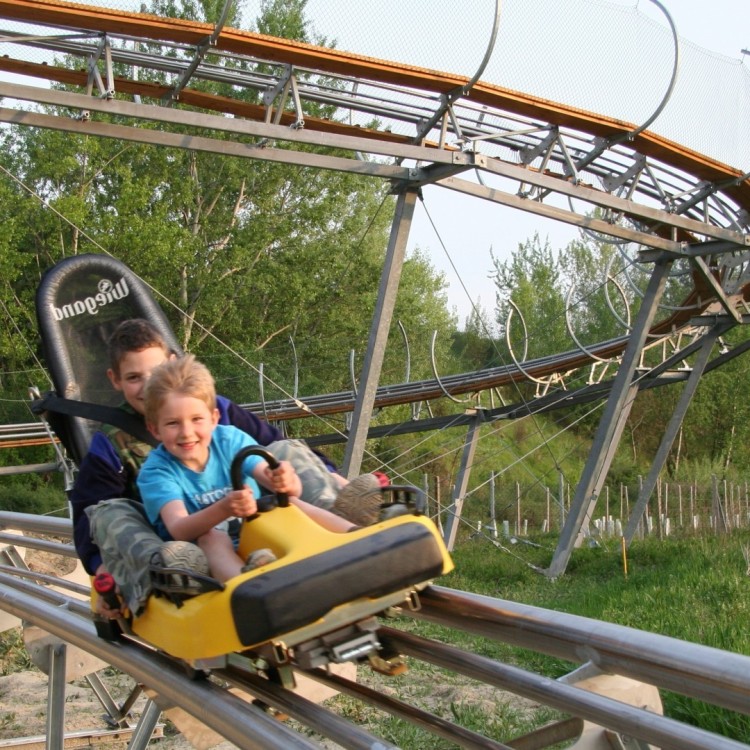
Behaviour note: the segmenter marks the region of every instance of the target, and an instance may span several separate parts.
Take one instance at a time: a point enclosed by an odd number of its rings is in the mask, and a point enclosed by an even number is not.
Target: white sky
[[[445,274],[449,306],[458,314],[459,323],[462,327],[475,304],[492,314],[495,304],[495,286],[489,278],[492,268],[490,248],[499,259],[506,259],[517,247],[538,232],[543,242],[548,238],[554,250],[560,249],[577,236],[577,229],[565,224],[462,195],[445,189],[427,186],[423,189],[424,206],[418,202],[408,244],[409,251],[418,246],[428,254],[435,268]],[[741,49],[750,49],[750,0],[660,0],[672,16],[680,37],[704,48],[736,60],[742,58]],[[331,35],[326,23],[334,30],[344,28],[356,35],[350,40],[364,54],[385,55],[388,42],[403,44],[396,27],[391,35],[384,35],[381,28],[371,29],[372,24],[362,22],[362,5],[355,9],[352,3],[341,3],[336,0],[309,0],[309,10],[316,12],[316,28]],[[480,17],[484,28],[493,3],[489,0],[467,0],[464,12],[454,18],[452,32],[465,40],[466,29],[460,23],[473,27],[471,23]],[[653,19],[662,26],[667,26],[664,16],[653,0],[607,0],[611,4],[632,8],[636,2],[638,12]],[[407,37],[416,45],[428,46],[425,59],[415,59],[416,64],[428,64],[436,52],[429,46],[431,35],[415,36],[407,31]],[[382,16],[389,7],[394,13],[400,4],[390,5],[396,0],[378,0],[369,10]],[[256,16],[258,0],[244,0]],[[122,6],[126,0],[111,0],[112,6]],[[744,58],[745,67],[750,68],[750,55]],[[475,70],[478,59],[468,68]],[[472,175],[461,175],[466,179],[472,179]],[[356,33],[365,34],[358,39]]]
[[[560,249],[577,236],[577,230],[573,227],[527,213],[495,205],[441,188],[427,187],[423,192],[425,207],[417,205],[408,245],[410,251],[418,246],[428,253],[435,268],[444,273],[449,286],[447,290],[449,306],[456,309],[461,327],[472,310],[472,303],[491,313],[495,303],[495,287],[488,277],[492,269],[490,250],[499,258],[506,258],[516,247],[537,232],[543,241],[548,237],[553,249]],[[702,47],[734,59],[741,59],[741,49],[750,49],[750,0],[661,0],[673,19],[679,36]],[[657,7],[648,0],[641,0],[637,10],[666,26],[666,20]],[[745,65],[750,67],[750,56],[745,56]],[[431,224],[427,212],[436,226],[434,230]],[[459,277],[453,269],[454,264],[459,270]],[[633,2],[621,1],[631,7]]]

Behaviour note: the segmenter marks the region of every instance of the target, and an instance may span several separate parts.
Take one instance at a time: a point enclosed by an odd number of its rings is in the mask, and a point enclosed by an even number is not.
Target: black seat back
[[[36,295],[36,311],[44,358],[51,375],[56,395],[67,399],[114,406],[122,401],[122,396],[113,389],[106,375],[108,366],[107,342],[117,325],[128,318],[145,318],[155,325],[174,352],[181,353],[181,349],[163,311],[155,301],[147,285],[124,264],[108,256],[95,254],[83,254],[63,259],[44,273]],[[82,417],[50,413],[49,421],[74,461],[79,464],[88,448],[91,438],[100,423]]]

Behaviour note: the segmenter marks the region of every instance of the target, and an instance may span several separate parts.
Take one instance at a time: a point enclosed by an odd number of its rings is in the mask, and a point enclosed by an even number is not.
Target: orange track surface
[[[224,29],[217,40],[216,49],[347,76],[411,87],[437,93],[446,93],[469,84],[467,77],[374,58],[234,29]],[[121,11],[52,0],[0,0],[0,16],[22,21],[103,32],[124,33],[138,37],[195,45],[201,44],[215,31],[211,24]],[[598,136],[609,137],[625,134],[637,128],[634,124],[557,103],[480,81],[471,90],[471,101]],[[703,180],[716,182],[736,180],[743,175],[740,171],[648,131],[644,131],[628,143],[637,152],[657,159]],[[248,107],[232,100],[183,90],[180,100],[193,105],[261,120],[263,109]],[[360,128],[347,128],[343,124],[320,120],[315,123],[316,129],[354,134],[387,140],[400,140],[390,134],[377,131],[366,133]],[[750,211],[750,180],[746,179],[723,190],[746,209]],[[27,73],[57,80],[74,72],[40,65],[26,67]],[[118,81],[118,90],[150,96],[148,84]],[[0,60],[0,69],[20,71],[6,60]],[[66,82],[78,83],[80,79],[72,75]]]

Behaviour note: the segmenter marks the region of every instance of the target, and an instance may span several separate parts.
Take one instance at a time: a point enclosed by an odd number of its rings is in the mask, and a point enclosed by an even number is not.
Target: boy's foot
[[[204,589],[200,581],[190,575],[191,572],[204,577],[211,575],[207,559],[204,553],[197,545],[183,541],[171,541],[163,543],[159,549],[153,554],[151,561],[151,571],[152,581],[156,589],[177,594],[193,595],[201,593]]]
[[[381,483],[374,474],[365,474],[351,480],[348,484],[341,488],[332,508],[332,512],[346,519],[359,526],[368,526],[378,521],[382,502]]]
[[[269,564],[277,560],[276,556],[269,548],[265,548],[254,551],[250,554],[247,559],[241,570],[242,574]]]

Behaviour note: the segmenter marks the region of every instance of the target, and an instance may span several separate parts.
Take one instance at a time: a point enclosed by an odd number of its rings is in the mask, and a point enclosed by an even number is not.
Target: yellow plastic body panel
[[[335,533],[325,530],[294,506],[264,512],[244,524],[238,552],[243,559],[253,550],[267,547],[274,551],[278,561],[231,579],[222,591],[213,591],[188,599],[179,607],[163,596],[152,596],[143,614],[132,622],[132,632],[154,646],[176,657],[190,660],[211,658],[251,648],[269,640],[277,640],[292,645],[377,613],[404,601],[411,591],[452,570],[453,563],[434,524],[424,516],[404,515],[349,533]],[[430,558],[430,575],[419,581],[404,578],[404,571],[412,565],[410,553],[418,548],[417,554]],[[253,617],[266,624],[254,626]],[[282,632],[272,631],[277,622]],[[342,596],[352,596],[344,602],[338,601]]]

